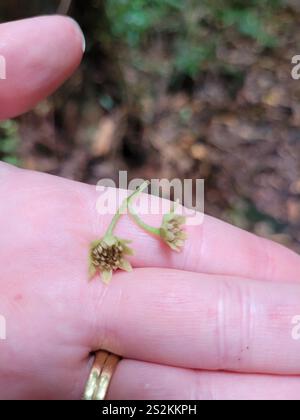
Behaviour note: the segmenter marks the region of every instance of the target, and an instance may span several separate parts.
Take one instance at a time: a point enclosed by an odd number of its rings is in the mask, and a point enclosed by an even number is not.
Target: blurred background
[[[300,53],[300,0],[84,0],[25,0],[0,0],[0,22],[41,14],[68,14],[78,21],[86,36],[87,48],[83,63],[76,73],[55,95],[41,103],[30,113],[16,120],[0,123],[0,159],[25,168],[42,171],[94,184],[102,177],[118,180],[118,170],[127,170],[130,178],[204,178],[206,186],[206,212],[236,225],[280,242],[300,252],[300,82],[291,77],[291,58]]]

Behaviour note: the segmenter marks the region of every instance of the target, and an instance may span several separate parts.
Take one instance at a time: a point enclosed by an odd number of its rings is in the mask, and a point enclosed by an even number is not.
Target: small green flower
[[[104,283],[108,284],[111,280],[113,272],[119,269],[129,272],[132,271],[132,267],[130,263],[125,257],[128,256],[133,255],[133,250],[128,245],[130,241],[121,239],[113,235],[107,235],[100,240],[95,241],[90,245],[89,264],[89,273],[91,278],[94,277],[97,272],[99,272]]]
[[[160,236],[169,247],[176,252],[180,252],[182,247],[184,246],[184,242],[187,238],[187,233],[183,230],[183,226],[187,219],[183,216],[175,214],[175,206],[173,206],[170,213],[169,213],[163,217],[163,221],[160,230]]]

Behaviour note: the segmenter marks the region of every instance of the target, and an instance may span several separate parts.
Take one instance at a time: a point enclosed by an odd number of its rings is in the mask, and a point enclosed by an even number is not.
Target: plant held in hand
[[[153,235],[157,236],[162,239],[173,251],[180,252],[187,237],[183,229],[185,221],[185,217],[175,214],[175,204],[171,209],[170,213],[166,214],[163,218],[162,224],[160,228],[153,227],[145,223],[136,213],[132,206],[133,201],[149,184],[149,182],[145,182],[123,202],[121,206],[113,218],[104,236],[104,237],[91,243],[89,254],[89,275],[92,279],[98,272],[104,283],[108,284],[111,280],[114,271],[120,269],[128,272],[132,271],[132,267],[127,257],[133,255],[134,251],[129,246],[131,241],[117,237],[113,233],[116,226],[123,213],[128,209],[131,216],[138,226]]]

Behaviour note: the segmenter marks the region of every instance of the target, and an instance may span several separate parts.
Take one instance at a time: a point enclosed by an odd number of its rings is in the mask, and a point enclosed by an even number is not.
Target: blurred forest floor
[[[291,78],[291,58],[300,53],[300,2],[292,0],[279,1],[263,0],[244,1],[226,0],[198,1],[156,0],[58,1],[39,2],[27,0],[22,8],[19,1],[1,2],[0,11],[1,20],[9,20],[42,13],[66,12],[78,20],[87,38],[87,49],[83,63],[74,76],[52,97],[39,104],[34,111],[15,121],[0,124],[0,134],[4,139],[0,146],[0,158],[29,169],[42,171],[94,184],[101,178],[112,178],[118,181],[118,170],[127,170],[130,178],[205,178],[205,205],[207,213],[259,234],[274,239],[300,252],[300,82]]]

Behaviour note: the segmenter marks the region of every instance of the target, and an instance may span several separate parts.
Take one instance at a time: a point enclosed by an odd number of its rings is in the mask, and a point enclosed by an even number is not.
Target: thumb
[[[80,63],[84,48],[84,37],[77,23],[68,17],[56,16],[45,16],[6,23],[0,25],[0,120],[18,115],[29,110],[38,102],[50,94],[71,75]]]

